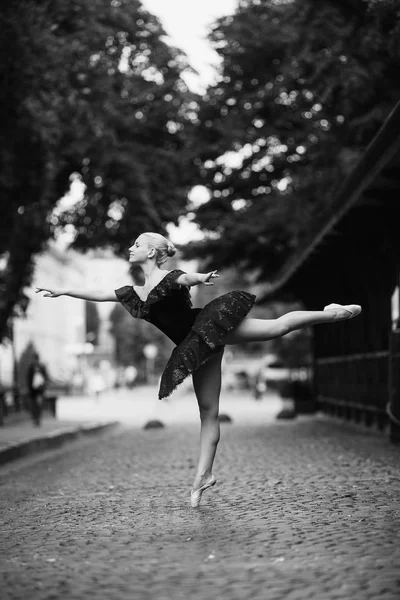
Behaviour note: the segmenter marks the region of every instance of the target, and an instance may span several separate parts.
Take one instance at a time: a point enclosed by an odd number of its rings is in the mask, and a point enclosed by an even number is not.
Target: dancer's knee
[[[199,406],[200,417],[201,421],[204,421],[208,420],[212,421],[214,420],[218,420],[218,413],[219,415],[218,405],[211,405],[207,406]]]

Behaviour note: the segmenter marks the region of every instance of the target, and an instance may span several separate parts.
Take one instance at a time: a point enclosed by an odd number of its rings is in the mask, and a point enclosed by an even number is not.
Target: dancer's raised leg
[[[253,341],[265,341],[282,336],[292,331],[306,327],[324,323],[332,323],[351,318],[357,315],[362,311],[360,305],[346,305],[346,307],[338,304],[333,304],[328,306],[322,311],[292,311],[276,319],[258,319],[248,318],[244,319],[238,327],[227,335],[224,341],[228,345],[248,342]]]
[[[193,373],[193,383],[199,407],[201,424],[200,441],[200,453],[197,470],[193,484],[193,490],[197,490],[209,480],[212,474],[212,469],[216,451],[220,436],[219,415],[219,400],[221,388],[221,363],[223,352],[222,350],[210,359],[201,367]]]

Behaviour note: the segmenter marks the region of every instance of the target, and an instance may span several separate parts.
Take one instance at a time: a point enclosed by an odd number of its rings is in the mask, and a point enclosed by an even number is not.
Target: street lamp
[[[87,381],[88,359],[87,357],[93,353],[94,349],[93,343],[87,342],[85,343],[75,343],[66,345],[66,351],[70,354],[76,357],[78,368],[80,372],[83,379],[85,388],[87,388]]]
[[[146,359],[146,378],[148,383],[152,383],[154,381],[155,369],[155,359],[158,354],[158,349],[156,345],[149,343],[144,346],[143,351],[144,355]]]

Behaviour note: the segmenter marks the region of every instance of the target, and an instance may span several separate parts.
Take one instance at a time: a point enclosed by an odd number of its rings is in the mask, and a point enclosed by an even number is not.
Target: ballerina
[[[187,376],[192,375],[193,385],[199,408],[201,428],[199,461],[191,492],[191,506],[195,508],[199,506],[203,492],[216,484],[212,469],[220,437],[219,416],[219,401],[221,386],[221,362],[225,346],[273,339],[298,329],[324,323],[332,323],[352,318],[361,313],[361,306],[354,304],[350,305],[330,304],[321,311],[293,311],[275,319],[257,319],[247,316],[256,301],[256,296],[245,291],[235,290],[219,296],[201,308],[193,308],[190,295],[190,287],[203,284],[207,286],[212,285],[219,276],[216,270],[205,273],[187,273],[179,269],[166,270],[161,267],[176,251],[174,245],[161,234],[147,232],[140,235],[129,249],[129,262],[140,267],[144,273],[144,286],[127,285],[114,290],[68,290],[37,286],[36,292],[44,292],[45,297],[55,298],[64,295],[80,299],[102,302],[109,301],[120,302],[133,317],[144,319],[157,327],[176,344],[161,377],[159,393],[159,399],[167,398]]]

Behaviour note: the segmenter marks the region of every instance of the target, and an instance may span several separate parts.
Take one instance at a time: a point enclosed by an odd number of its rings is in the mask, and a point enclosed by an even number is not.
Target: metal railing
[[[389,425],[392,441],[400,441],[400,331],[392,332],[389,350],[383,351],[339,356],[317,359],[315,365],[318,402],[320,408],[329,414],[368,425],[376,425],[380,431]]]

